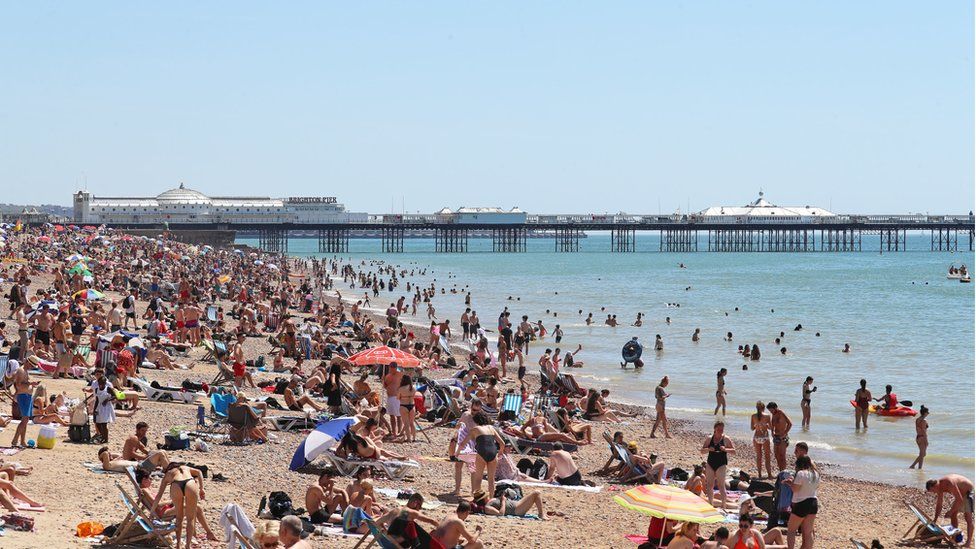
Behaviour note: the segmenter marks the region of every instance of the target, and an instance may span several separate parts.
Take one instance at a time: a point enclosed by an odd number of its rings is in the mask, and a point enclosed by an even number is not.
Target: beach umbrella
[[[279,269],[277,265],[275,264],[269,264],[268,263],[267,268],[273,270],[277,270]]]
[[[80,262],[86,259],[86,257],[80,254],[76,253],[66,258],[66,261],[73,262]]]
[[[73,299],[78,299],[80,298],[89,301],[93,301],[104,300],[106,296],[103,293],[93,289],[88,289],[84,290],[81,290],[73,294]]]
[[[688,490],[666,485],[653,484],[638,486],[613,497],[614,501],[624,507],[654,517],[667,519],[679,522],[688,522],[709,524],[723,522],[725,518],[724,514],[714,507],[701,497]]]
[[[235,254],[244,255],[245,252],[243,250],[239,249],[234,249],[233,251]]]
[[[385,346],[374,347],[352,355],[348,360],[352,363],[359,366],[374,365],[387,365],[394,363],[401,367],[410,368],[419,367],[421,363],[420,359],[401,350],[392,348]]]
[[[255,260],[254,263],[254,265],[259,266],[264,265],[264,262],[261,260]]]
[[[290,470],[294,471],[302,468],[324,452],[335,446],[346,433],[350,427],[358,421],[353,417],[340,417],[319,423],[315,428],[297,448],[290,465]]]
[[[51,238],[47,236],[42,236],[38,238],[39,243],[40,242],[49,243],[51,242]]]

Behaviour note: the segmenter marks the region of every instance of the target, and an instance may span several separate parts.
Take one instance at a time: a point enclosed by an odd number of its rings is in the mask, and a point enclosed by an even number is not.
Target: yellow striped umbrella
[[[721,522],[725,519],[723,514],[705,500],[690,491],[671,486],[654,484],[638,486],[613,497],[614,501],[626,508],[655,517],[668,519],[679,522],[704,523],[708,524]]]

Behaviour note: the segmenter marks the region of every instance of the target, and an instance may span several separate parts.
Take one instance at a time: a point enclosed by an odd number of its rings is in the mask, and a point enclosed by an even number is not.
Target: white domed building
[[[188,223],[193,224],[224,223],[228,224],[243,223],[333,223],[366,222],[367,213],[348,212],[334,197],[298,197],[280,198],[258,197],[210,197],[198,191],[186,187],[181,183],[179,187],[168,190],[154,197],[97,197],[86,191],[80,191],[74,194],[73,220],[77,223],[94,224],[136,224],[155,225],[167,223]]]

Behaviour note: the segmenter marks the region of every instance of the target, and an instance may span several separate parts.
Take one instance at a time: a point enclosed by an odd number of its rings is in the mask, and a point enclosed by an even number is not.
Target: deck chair
[[[248,436],[248,431],[253,428],[258,426],[261,422],[260,418],[256,419],[249,414],[247,409],[243,406],[232,405],[228,407],[227,425],[230,442],[236,444],[246,444],[252,441]]]
[[[521,411],[523,403],[522,395],[518,393],[506,393],[504,396],[501,408],[501,412],[507,411],[511,411],[515,413],[516,417],[518,417]]]
[[[361,546],[368,540],[370,541],[362,549],[368,549],[376,544],[382,549],[404,549],[401,545],[393,539],[380,528],[373,519],[365,518],[364,522],[367,526],[369,531],[361,537],[359,541],[352,548],[357,549]]]
[[[218,310],[216,306],[212,305],[208,305],[206,309],[205,314],[207,322],[212,325],[216,325],[218,321],[217,314]]]
[[[76,347],[75,352],[85,360],[87,360],[91,352],[91,345],[80,345]]]
[[[211,386],[217,386],[227,384],[233,384],[234,380],[234,371],[228,367],[224,361],[217,357],[216,359],[218,368],[218,372],[210,383]]]
[[[119,525],[114,535],[106,541],[106,545],[146,545],[151,539],[153,544],[168,547],[173,547],[168,537],[175,532],[175,525],[172,521],[166,522],[155,521],[144,511],[143,506],[139,504],[137,499],[130,496],[120,483],[116,480],[115,485],[119,489],[122,500],[128,512],[127,516]]]
[[[217,359],[222,359],[227,356],[229,352],[227,348],[227,343],[223,341],[218,339],[214,339],[213,342],[216,353]]]
[[[280,315],[277,313],[269,313],[265,318],[265,331],[275,333],[273,332],[277,332],[279,326],[280,320]]]
[[[907,500],[904,503],[911,513],[915,515],[916,520],[912,527],[907,531],[903,537],[903,541],[911,543],[937,544],[944,541],[951,547],[955,547],[960,544],[956,542],[954,536],[960,531],[950,526],[948,527],[941,526],[928,517],[924,512]]]
[[[436,397],[446,409],[446,414],[433,426],[444,426],[460,418],[463,414],[459,402],[452,395],[450,389],[435,385],[432,388]]]
[[[198,426],[198,430],[212,434],[221,433],[226,433],[227,429],[227,425],[228,411],[230,404],[236,400],[234,396],[228,393],[215,392],[210,395],[210,414],[212,421],[209,425],[203,411],[203,406],[199,406],[197,414]]]
[[[207,352],[201,360],[206,361],[217,360],[217,352],[212,340],[201,340],[201,344]]]
[[[633,472],[629,477],[619,480],[623,483],[631,483],[638,480],[644,480],[648,483],[651,483],[651,479],[648,478],[648,471],[646,471],[640,466],[634,463],[627,449],[617,444],[612,444],[613,449],[615,450],[618,457],[623,463],[627,467]]]
[[[233,538],[233,541],[236,541],[236,546],[240,549],[262,549],[247,538],[241,533],[240,528],[232,513],[224,513],[224,516],[230,525]],[[228,543],[232,540],[228,539]]]

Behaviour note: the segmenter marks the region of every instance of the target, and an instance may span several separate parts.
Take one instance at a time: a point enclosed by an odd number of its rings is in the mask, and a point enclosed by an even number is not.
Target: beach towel
[[[568,486],[542,482],[520,481],[517,484],[528,486],[563,489],[579,491],[590,493],[598,493],[602,491],[603,486]]]
[[[648,542],[648,537],[643,535],[632,534],[628,535],[625,535],[624,538],[638,545],[641,545]]]
[[[84,462],[82,465],[90,471],[96,474],[106,474],[115,473],[122,474],[116,471],[111,471],[103,469],[101,463],[88,462]]]
[[[380,494],[398,501],[404,505],[409,500],[406,497],[402,498],[398,496],[402,491],[392,488],[377,488],[373,490]],[[433,510],[441,507],[445,504],[438,500],[425,500],[422,505],[422,509]]]
[[[0,455],[5,456],[11,456],[16,454],[22,450],[19,448],[7,447],[3,447],[5,448],[0,448]]]
[[[219,525],[223,528],[228,549],[235,549],[237,546],[237,542],[234,536],[234,530],[239,531],[242,536],[248,539],[252,538],[255,532],[255,528],[242,508],[236,504],[226,504],[222,510]]]

